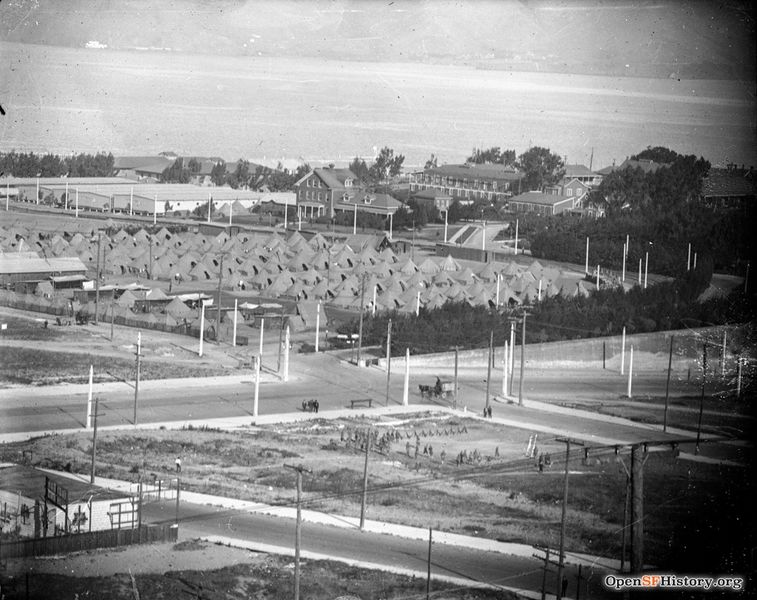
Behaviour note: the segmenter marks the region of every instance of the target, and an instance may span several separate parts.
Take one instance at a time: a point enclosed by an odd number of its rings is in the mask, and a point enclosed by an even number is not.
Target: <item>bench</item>
[[[351,408],[353,410],[356,404],[364,406],[366,405],[370,408],[372,404],[372,398],[362,398],[360,399],[356,399],[350,400]]]

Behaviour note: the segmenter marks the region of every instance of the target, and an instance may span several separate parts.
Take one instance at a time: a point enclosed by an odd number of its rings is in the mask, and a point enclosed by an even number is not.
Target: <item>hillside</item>
[[[146,49],[228,55],[298,56],[363,61],[386,61],[476,65],[480,68],[631,76],[754,80],[755,72],[755,42],[754,11],[747,2],[670,1],[656,2],[556,2],[399,0],[392,2],[353,0],[219,0],[209,3],[198,0],[170,0],[160,3],[141,0],[72,0],[63,4],[52,0],[9,0],[0,8],[0,39],[28,43],[80,47],[93,40],[114,49]]]

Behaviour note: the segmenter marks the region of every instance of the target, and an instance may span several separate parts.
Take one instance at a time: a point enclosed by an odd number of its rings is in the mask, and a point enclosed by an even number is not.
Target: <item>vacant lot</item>
[[[161,544],[88,553],[59,560],[61,568],[50,567],[51,560],[43,559],[38,571],[31,574],[27,593],[25,576],[0,577],[5,599],[46,600],[50,598],[100,598],[110,600],[132,600],[138,597],[148,599],[201,598],[205,600],[246,600],[252,598],[268,600],[289,600],[293,595],[293,563],[291,558],[259,554],[196,542],[183,542],[173,545]],[[328,561],[302,561],[301,597],[316,600],[330,600],[348,594],[362,598],[397,599],[422,596],[425,592],[425,579],[368,570]],[[434,581],[432,587],[435,599],[494,600],[509,600],[516,597],[509,592],[485,590],[458,590],[452,585]],[[93,561],[99,564],[119,562],[112,575],[86,576],[91,572],[103,573],[101,567],[89,567]],[[228,565],[218,568],[213,565],[224,562]],[[65,569],[68,573],[75,572],[77,576],[60,573]]]
[[[302,424],[228,433],[210,430],[107,432],[98,437],[98,475],[136,481],[140,476],[170,478],[176,456],[183,457],[182,485],[194,491],[275,504],[292,504],[294,477],[282,464],[297,462],[314,469],[304,480],[304,500],[308,508],[352,516],[359,516],[364,459],[363,440],[369,428],[376,432],[369,463],[368,518],[527,544],[558,545],[565,446],[552,439],[537,439],[538,451],[551,454],[552,466],[539,473],[532,458],[524,457],[530,433],[483,422],[421,412],[406,420],[317,420]],[[680,461],[668,449],[650,454],[645,469],[646,562],[691,572],[694,564],[704,572],[734,572],[741,550],[754,544],[753,518],[748,507],[755,482],[740,469]],[[619,559],[621,546],[626,475],[613,449],[592,452],[586,462],[580,449],[572,453],[566,549]],[[88,473],[91,439],[86,433],[45,438],[0,447],[0,460],[18,461],[23,449],[32,449],[32,463],[47,467]],[[705,557],[698,551],[700,539],[708,539],[712,551]],[[463,451],[468,458],[458,464]]]
[[[0,384],[45,385],[60,383],[84,383],[88,381],[89,367],[93,364],[95,381],[133,380],[136,374],[136,344],[138,332],[132,328],[114,326],[112,340],[110,325],[104,322],[99,325],[58,325],[51,319],[45,328],[45,319],[49,319],[49,315],[34,316],[30,313],[2,307],[0,311],[0,323],[7,323],[7,329],[0,331]],[[227,374],[241,363],[232,356],[218,352],[209,344],[206,352],[216,360],[207,363],[198,358],[193,346],[195,341],[190,338],[157,332],[142,332],[141,379],[200,377]]]

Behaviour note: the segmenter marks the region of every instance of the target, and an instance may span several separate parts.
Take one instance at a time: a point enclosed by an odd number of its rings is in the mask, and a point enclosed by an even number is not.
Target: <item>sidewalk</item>
[[[210,388],[221,385],[228,385],[248,383],[253,386],[255,379],[254,373],[250,372],[242,375],[165,379],[140,379],[140,391],[159,390],[166,387],[181,388]],[[62,397],[89,394],[89,384],[73,384],[63,383],[50,386],[21,386],[0,389],[0,401],[7,400],[21,401],[27,399],[36,399],[42,397]],[[133,389],[134,381],[112,381],[93,384],[93,395],[122,391],[127,388]],[[281,382],[279,375],[262,369],[260,383]],[[290,381],[297,379],[290,373]]]
[[[296,507],[279,507],[253,502],[187,491],[181,491],[180,502],[221,507],[228,510],[234,510],[292,519],[296,519]],[[434,541],[438,543],[515,556],[531,558],[536,549],[531,545],[504,542],[452,533],[434,532]],[[364,531],[375,534],[392,535],[408,539],[428,540],[428,529],[365,519]],[[350,529],[359,529],[359,518],[328,514],[310,510],[302,510],[301,514],[304,522]],[[610,571],[618,571],[621,563],[617,560],[577,553],[565,552],[565,563],[590,567],[597,567]],[[96,477],[94,485],[129,495],[133,493],[134,483],[120,480]],[[89,482],[89,476],[45,469],[40,470],[80,481]],[[240,540],[234,539],[235,544]]]
[[[470,411],[435,405],[411,404],[406,406],[397,405],[369,408],[322,410],[317,414],[306,412],[296,412],[261,415],[257,417],[247,416],[159,422],[141,423],[136,426],[126,425],[98,426],[98,431],[173,429],[205,428],[214,429],[229,429],[305,421],[310,421],[315,418],[326,419],[349,418],[404,415],[424,412],[447,413],[461,417],[484,420],[481,416]],[[533,421],[515,420],[495,416],[485,421],[505,426],[561,436],[565,434],[564,428],[551,427]],[[35,437],[80,433],[87,430],[82,428],[0,434],[0,443],[23,441]],[[612,445],[628,445],[628,440],[593,435],[573,436],[595,444]],[[638,423],[606,415],[607,419],[617,419],[620,424],[636,427]],[[601,420],[606,416],[587,412],[587,418],[597,418]],[[550,405],[545,404],[544,410],[549,410]],[[540,408],[541,402],[531,408]],[[566,412],[573,409],[561,409]]]

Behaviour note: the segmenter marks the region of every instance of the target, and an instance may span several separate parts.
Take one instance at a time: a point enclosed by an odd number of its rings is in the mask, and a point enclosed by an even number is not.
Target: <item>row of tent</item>
[[[582,280],[579,274],[543,265],[539,262],[476,263],[452,258],[396,253],[388,247],[379,250],[376,243],[331,242],[319,233],[307,239],[297,231],[287,235],[244,231],[234,235],[223,232],[214,237],[192,232],[172,233],[164,228],[151,235],[142,229],[132,235],[121,229],[112,236],[100,235],[100,269],[107,275],[139,275],[151,280],[202,281],[222,281],[223,288],[254,291],[271,298],[284,297],[300,300],[317,300],[355,309],[362,307],[372,310],[392,309],[409,311],[440,306],[449,300],[467,302],[473,305],[529,303],[555,295],[588,295],[593,285]],[[46,256],[78,256],[94,275],[97,262],[98,236],[79,231],[72,235],[58,234],[47,235],[15,227],[0,233],[0,247],[6,251],[34,251]]]

